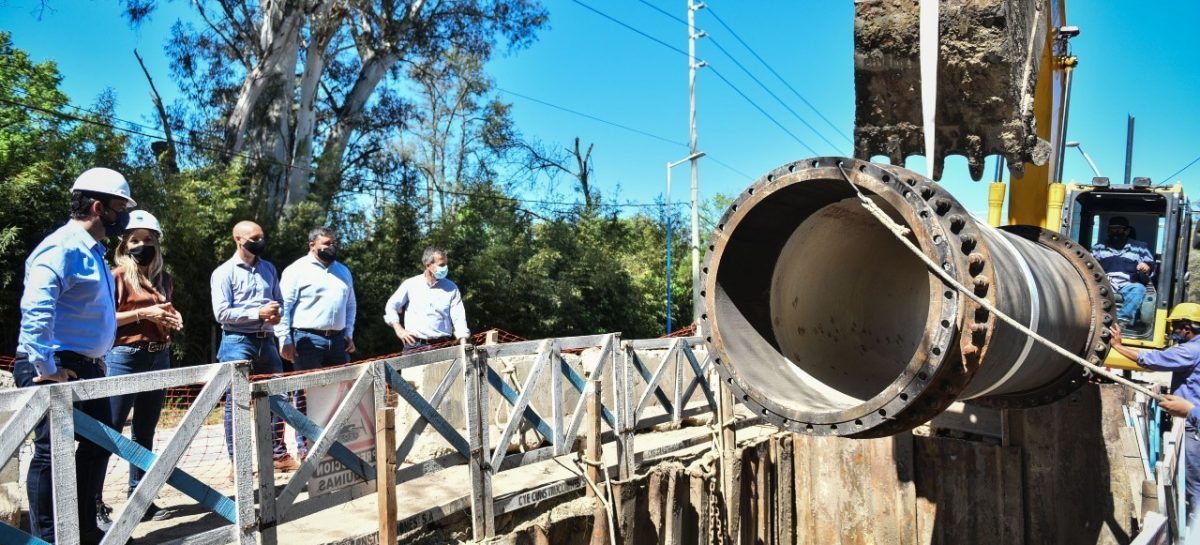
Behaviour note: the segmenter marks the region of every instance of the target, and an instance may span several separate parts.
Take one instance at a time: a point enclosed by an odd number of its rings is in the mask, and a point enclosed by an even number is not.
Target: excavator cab
[[[1122,330],[1126,344],[1143,348],[1164,348],[1167,344],[1166,315],[1174,305],[1184,301],[1187,291],[1187,264],[1192,233],[1188,202],[1179,183],[1170,187],[1152,187],[1148,178],[1137,178],[1130,185],[1113,185],[1103,178],[1097,178],[1090,184],[1068,183],[1063,206],[1061,233],[1089,249],[1107,238],[1108,221],[1119,216],[1127,219],[1132,230],[1131,237],[1146,244],[1154,255],[1154,266],[1151,272],[1134,279],[1146,285],[1146,295],[1135,315],[1134,321]],[[1105,363],[1109,367],[1136,370],[1137,365],[1115,352],[1111,351]]]

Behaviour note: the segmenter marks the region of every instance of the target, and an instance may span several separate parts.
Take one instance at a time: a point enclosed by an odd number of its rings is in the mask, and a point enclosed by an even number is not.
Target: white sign
[[[339,442],[362,459],[371,464],[375,463],[375,444],[376,428],[374,399],[369,390],[349,417],[337,437]],[[364,482],[363,479],[328,454],[320,462],[308,484],[309,495],[313,497],[326,494]],[[352,381],[307,389],[307,414],[312,421],[323,428],[327,425],[353,385]],[[311,445],[317,438],[308,438]]]

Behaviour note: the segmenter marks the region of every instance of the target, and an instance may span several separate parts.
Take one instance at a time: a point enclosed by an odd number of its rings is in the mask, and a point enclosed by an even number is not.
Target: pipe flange
[[[991,281],[993,272],[983,244],[975,244],[971,251],[963,251],[965,239],[980,240],[963,208],[933,182],[868,162],[836,157],[822,157],[787,164],[760,178],[738,196],[721,217],[707,247],[701,273],[705,311],[700,318],[700,328],[720,376],[746,406],[774,424],[799,433],[862,437],[890,434],[919,425],[941,411],[955,400],[954,393],[971,379],[986,344],[986,335],[971,360],[960,357],[963,348],[952,344],[965,317],[978,317],[986,324],[992,319],[964,306],[960,293],[939,281],[940,302],[934,305],[940,310],[930,315],[925,330],[934,332],[923,353],[914,355],[903,373],[881,392],[860,404],[841,411],[810,414],[783,406],[741,378],[723,359],[725,352],[716,318],[713,299],[708,293],[715,293],[718,268],[728,235],[753,208],[776,191],[798,183],[833,180],[844,183],[842,171],[858,187],[887,201],[902,202],[908,206],[894,206],[912,229],[922,249],[948,272],[971,286],[970,278],[981,276]],[[972,260],[971,253],[984,256],[983,260]]]
[[[1085,247],[1056,232],[1034,226],[1014,225],[999,228],[1050,249],[1067,259],[1083,280],[1087,288],[1092,319],[1086,344],[1077,348],[1077,355],[1096,365],[1102,365],[1108,353],[1111,336],[1109,329],[1115,319],[1115,299],[1111,285],[1100,264]],[[1027,408],[1050,404],[1068,396],[1086,384],[1091,376],[1091,372],[1073,363],[1068,370],[1044,386],[1021,392],[988,396],[969,400],[968,403],[1000,409]]]

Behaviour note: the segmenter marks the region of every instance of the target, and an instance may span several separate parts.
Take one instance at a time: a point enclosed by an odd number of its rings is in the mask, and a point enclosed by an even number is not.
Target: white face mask
[[[447,277],[448,273],[448,265],[442,265],[435,268],[433,272],[434,277],[439,280]]]

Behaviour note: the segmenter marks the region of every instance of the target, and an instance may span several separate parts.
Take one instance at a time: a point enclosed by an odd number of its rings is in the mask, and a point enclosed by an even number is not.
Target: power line
[[[1162,184],[1169,183],[1170,179],[1171,179],[1185,171],[1198,162],[1200,162],[1200,156],[1190,162],[1182,168],[1178,170],[1170,175],[1162,179]]]
[[[797,142],[807,149],[814,155],[820,155],[819,153],[793,133],[735,86],[714,67],[710,64],[708,68],[712,73],[732,89],[745,100],[778,127],[790,136]]]
[[[637,0],[641,3],[647,6],[665,16],[671,19],[684,25],[684,26],[688,26],[688,22],[681,18],[671,13],[652,3],[647,0]]]
[[[659,44],[684,56],[688,56],[687,52],[682,50],[648,34],[617,19],[593,7],[586,4],[579,0],[572,0],[577,4],[608,20]]]
[[[668,138],[604,119],[602,118],[526,95],[497,87],[499,91],[552,108],[599,122],[618,128],[668,143],[679,147],[688,148],[688,144],[672,140]],[[749,180],[754,180],[754,177],[718,159],[710,154],[706,154],[705,158],[722,167]]]
[[[710,6],[708,10],[719,24],[732,34],[731,35],[744,47],[778,79],[802,101],[810,108],[836,132],[853,145],[852,140],[840,130],[827,118],[818,109],[793,87],[773,68],[726,23],[720,17]]]
[[[704,64],[710,71],[774,124],[808,150],[814,155],[821,155],[810,146],[788,129],[720,73],[711,63]],[[585,4],[579,0],[572,0],[576,3],[613,22],[674,51],[690,57],[687,53],[664,42],[592,7]]]
[[[836,151],[839,147],[834,144],[822,134],[784,101],[776,94],[767,87],[759,78],[754,75],[731,54],[713,38],[710,36],[709,41],[724,54],[753,81],[758,84],[761,88],[814,133],[823,141]]]
[[[607,120],[585,113],[522,94],[505,89],[497,87],[498,91],[511,95],[556,109],[625,130],[665,142],[686,147],[687,144],[631,127]]]
[[[0,97],[0,103],[23,108],[35,112],[63,119],[106,128],[123,133],[155,139],[164,139],[164,135],[147,133],[101,121],[82,117]],[[488,193],[469,192],[435,188],[438,192],[459,196],[488,198],[522,203],[555,206],[579,206],[580,202],[555,201],[520,198]],[[664,206],[659,203],[645,203],[627,202],[610,204],[605,206],[621,208],[655,208]],[[358,175],[344,176],[344,180],[371,183],[381,187],[388,185],[384,180]],[[176,139],[177,144],[218,152],[218,149],[201,146],[186,139]],[[315,172],[314,168],[291,164],[284,164],[272,159],[270,160],[282,166]],[[261,164],[258,160],[247,155],[233,154],[245,159],[251,164]],[[419,191],[430,189],[426,186],[415,189]],[[682,202],[671,206],[683,206]],[[126,122],[114,117],[118,121]]]

